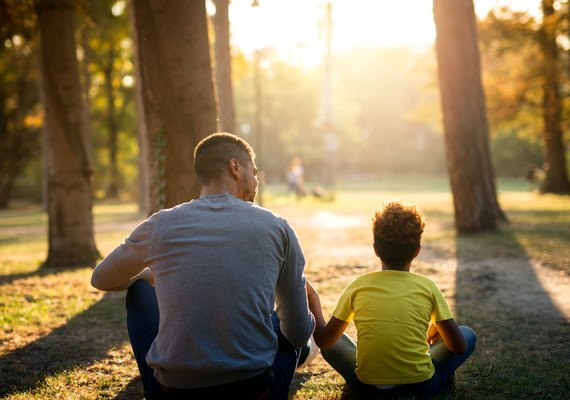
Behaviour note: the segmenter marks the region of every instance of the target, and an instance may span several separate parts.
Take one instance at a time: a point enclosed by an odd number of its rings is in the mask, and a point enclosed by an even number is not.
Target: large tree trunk
[[[566,166],[565,151],[561,121],[562,109],[562,103],[559,90],[558,47],[556,41],[556,16],[552,0],[542,0],[543,18],[540,40],[544,63],[543,67],[544,87],[543,100],[544,130],[543,134],[544,140],[545,170],[546,174],[545,179],[542,183],[540,189],[541,193],[553,193],[566,194],[570,193],[570,186]]]
[[[434,0],[434,12],[437,36],[436,45],[443,116],[448,170],[454,203],[456,229],[459,233],[495,230],[497,219],[506,219],[497,202],[494,174],[490,159],[490,152],[488,140],[489,131],[486,113],[484,92],[482,87],[474,8],[472,0]]]
[[[216,12],[213,18],[213,23],[215,34],[215,77],[217,98],[219,117],[219,129],[223,131],[235,133],[235,113],[233,96],[231,58],[230,32],[229,11],[229,0],[214,0]]]
[[[168,0],[133,1],[132,7],[137,39],[145,118],[149,143],[150,175],[150,212],[175,205],[199,196],[200,188],[193,167],[193,150],[198,141],[216,130],[216,108],[208,39],[206,10],[204,1]]]
[[[79,70],[76,54],[74,7],[73,0],[42,0],[37,3],[41,37],[42,81],[47,141],[48,191],[48,256],[44,265],[61,267],[94,265],[99,257],[95,244],[93,228],[91,178],[92,173],[85,141],[84,99],[79,78]]]

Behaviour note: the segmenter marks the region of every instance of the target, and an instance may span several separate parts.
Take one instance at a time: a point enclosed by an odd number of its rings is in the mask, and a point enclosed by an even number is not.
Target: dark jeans
[[[477,337],[473,330],[465,326],[460,326],[460,330],[467,342],[468,348],[464,354],[458,355],[453,353],[446,348],[442,340],[430,347],[430,354],[435,370],[434,376],[430,379],[419,383],[405,384],[389,389],[380,389],[373,385],[369,385],[359,381],[355,373],[356,363],[356,342],[346,334],[342,335],[333,346],[326,349],[321,349],[322,356],[346,381],[349,386],[360,396],[368,398],[388,398],[396,396],[402,396],[413,395],[417,397],[431,396],[440,392],[453,380],[456,369],[466,361],[474,351]]]
[[[279,320],[275,312],[272,315],[273,328],[278,336],[278,349],[273,364],[266,372],[248,379],[216,386],[193,389],[173,389],[163,388],[154,376],[153,369],[147,365],[145,357],[158,332],[159,324],[159,311],[154,287],[143,280],[139,280],[130,286],[127,292],[126,301],[128,334],[144,387],[145,399],[149,400],[170,399],[206,399],[221,398],[260,399],[287,399],[290,385],[302,352],[307,353],[305,348],[298,349],[293,347],[282,334],[279,327]]]
[[[408,384],[400,385],[394,388],[388,389],[380,389],[374,386],[363,383],[354,375],[352,382],[354,392],[357,394],[358,398],[377,399],[387,398],[385,399],[411,396],[420,398],[433,396],[440,393],[442,389],[442,385],[438,380],[437,376],[435,375],[429,380],[412,384]]]

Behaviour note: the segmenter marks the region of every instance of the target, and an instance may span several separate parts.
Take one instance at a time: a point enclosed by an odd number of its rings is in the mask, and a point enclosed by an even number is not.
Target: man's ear
[[[374,244],[373,242],[373,246],[376,256],[379,257],[380,257],[380,248],[379,244],[375,242]]]
[[[235,158],[231,158],[228,163],[229,173],[230,171],[231,176],[237,179],[239,178],[239,166],[240,168],[239,160]]]

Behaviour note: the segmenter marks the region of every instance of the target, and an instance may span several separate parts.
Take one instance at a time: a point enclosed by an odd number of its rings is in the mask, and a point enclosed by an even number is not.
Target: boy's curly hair
[[[373,216],[373,232],[375,249],[383,263],[390,266],[402,266],[411,262],[416,254],[416,252],[421,243],[421,239],[425,225],[423,214],[415,204],[406,204],[394,201],[385,204],[381,209],[376,210]]]

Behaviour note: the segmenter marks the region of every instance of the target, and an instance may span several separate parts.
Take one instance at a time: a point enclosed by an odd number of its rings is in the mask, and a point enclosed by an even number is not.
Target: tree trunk
[[[83,94],[85,100],[85,104],[83,112],[84,124],[85,128],[84,133],[86,149],[87,149],[88,164],[93,166],[93,139],[91,127],[91,111],[90,96],[89,94],[92,86],[91,75],[88,68],[92,58],[92,53],[89,44],[89,28],[83,24],[80,34],[81,46],[83,50],[83,59],[79,66],[80,70]]]
[[[454,204],[456,230],[461,233],[487,231],[496,229],[496,220],[505,218],[496,198],[495,179],[490,157],[488,138],[489,131],[486,113],[484,92],[482,87],[474,8],[472,0],[434,0],[434,12],[437,36],[436,45],[448,169]]]
[[[215,34],[215,78],[219,119],[219,129],[223,131],[235,133],[235,113],[233,96],[231,58],[230,32],[229,11],[229,0],[214,0],[216,12],[213,18],[213,23]]]
[[[9,118],[5,111],[6,97],[4,88],[0,86],[0,105],[3,105],[0,109],[0,209],[7,209],[11,198],[11,190],[16,177],[20,170],[20,164],[22,160],[21,156],[14,157],[15,149],[18,141],[15,137],[15,132],[9,129]]]
[[[540,188],[541,193],[551,193],[566,194],[570,193],[570,184],[566,168],[565,149],[563,141],[562,120],[562,103],[559,89],[558,48],[556,41],[556,16],[552,0],[542,0],[543,18],[543,23],[540,34],[540,42],[543,54],[544,63],[543,67],[544,87],[543,95],[544,139],[545,170],[546,174]]]
[[[137,40],[145,117],[149,143],[150,175],[150,212],[175,205],[199,196],[200,186],[196,178],[193,166],[193,150],[198,141],[216,130],[216,108],[210,59],[205,1],[173,0],[169,1],[150,0],[132,2]]]
[[[48,181],[48,255],[44,265],[61,267],[76,266],[93,266],[100,256],[95,246],[92,214],[91,169],[85,141],[84,99],[79,78],[79,70],[76,54],[74,7],[73,0],[40,0],[38,4],[38,14],[41,36],[41,51],[47,149]]]
[[[133,52],[135,79],[136,113],[136,120],[137,140],[139,149],[138,164],[138,186],[139,190],[138,199],[139,211],[147,216],[150,212],[149,203],[150,199],[149,184],[149,178],[150,174],[149,167],[150,160],[148,146],[148,136],[146,128],[142,89],[142,82],[140,70],[140,59],[138,53],[138,48],[137,35],[133,34],[134,47]],[[133,2],[129,0],[129,15],[131,30],[133,33],[135,30],[135,22],[134,17]]]
[[[39,129],[26,122],[26,118],[31,114],[38,104],[37,81],[37,55],[36,51],[27,54],[6,43],[0,47],[0,58],[2,65],[2,74],[0,78],[0,209],[8,208],[13,192],[13,187],[16,180],[30,162],[39,152]],[[8,19],[7,21],[0,21],[2,36],[7,43],[16,35],[26,41],[26,47],[34,49],[38,46],[34,35],[30,37],[22,34],[23,22]],[[21,10],[26,13],[27,5]]]
[[[109,159],[109,173],[107,185],[107,192],[106,194],[108,198],[117,198],[119,193],[119,175],[117,162],[118,144],[118,129],[117,112],[115,104],[115,94],[113,86],[113,79],[115,55],[113,47],[108,50],[107,61],[104,65],[103,70],[105,77],[105,88],[107,104],[107,119],[108,139],[107,143]]]

